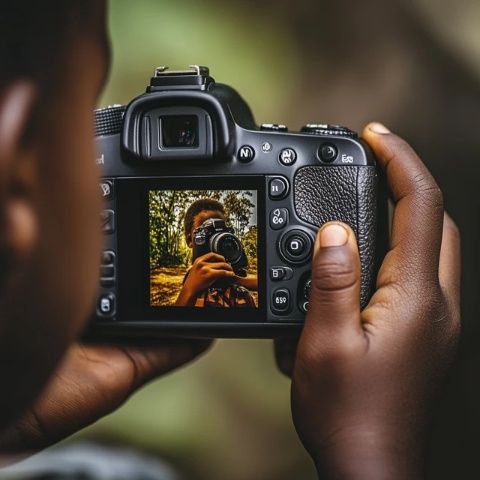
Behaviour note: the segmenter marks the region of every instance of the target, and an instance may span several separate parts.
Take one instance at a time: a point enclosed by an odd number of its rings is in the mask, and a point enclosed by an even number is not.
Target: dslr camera
[[[214,82],[207,67],[193,66],[185,70],[174,71],[164,67],[157,68],[145,93],[132,100],[127,106],[116,105],[95,111],[95,131],[98,150],[97,162],[102,170],[101,190],[104,200],[102,223],[105,245],[101,263],[99,298],[89,330],[91,336],[107,339],[123,337],[271,337],[298,334],[309,306],[311,260],[316,232],[325,222],[338,220],[349,224],[356,234],[361,260],[361,284],[360,305],[365,307],[371,295],[386,230],[380,225],[386,206],[374,158],[366,143],[350,129],[336,125],[308,124],[299,131],[289,131],[285,125],[270,123],[257,126],[249,106],[233,88]],[[198,267],[198,258],[215,251],[219,257]],[[242,292],[244,302],[231,300],[235,292]],[[213,291],[220,280],[223,292]],[[229,297],[229,304],[223,304],[217,299]]]
[[[247,277],[247,272],[248,260],[241,241],[234,233],[233,228],[227,227],[224,220],[217,218],[206,220],[201,226],[194,231],[193,240],[193,260],[210,252],[216,253],[224,257],[226,261],[231,265],[235,274],[241,277]]]

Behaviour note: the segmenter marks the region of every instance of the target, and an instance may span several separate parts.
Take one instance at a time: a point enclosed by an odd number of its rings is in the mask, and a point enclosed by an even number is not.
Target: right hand
[[[460,246],[458,230],[453,222],[444,212],[441,192],[425,166],[408,144],[381,125],[373,124],[364,130],[364,138],[369,143],[386,175],[395,205],[389,250],[378,273],[376,290],[367,307],[361,312],[359,306],[360,282],[360,258],[354,233],[348,226],[334,222],[321,227],[317,238],[312,266],[312,283],[310,306],[296,351],[294,344],[283,348],[283,370],[292,370],[292,414],[298,434],[315,462],[321,478],[364,479],[416,479],[422,476],[422,449],[431,405],[440,381],[452,359],[459,333],[460,320]]]
[[[176,303],[176,305],[189,306],[194,306],[196,295],[208,288],[216,281],[220,279],[235,279],[235,274],[232,267],[225,259],[222,255],[211,252],[197,258],[192,265]]]

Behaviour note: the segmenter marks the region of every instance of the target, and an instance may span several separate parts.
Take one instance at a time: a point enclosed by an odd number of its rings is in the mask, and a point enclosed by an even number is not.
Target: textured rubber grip
[[[95,116],[95,126],[94,128],[95,136],[111,135],[120,133],[122,129],[123,118],[126,107],[123,105],[116,105],[95,110],[94,114]]]
[[[377,173],[374,166],[365,166],[318,167],[302,167],[296,174],[294,185],[294,202],[296,212],[299,218],[317,227],[329,221],[341,221],[351,226],[357,237],[361,263],[361,307],[366,306],[372,294],[375,279],[377,208]]]

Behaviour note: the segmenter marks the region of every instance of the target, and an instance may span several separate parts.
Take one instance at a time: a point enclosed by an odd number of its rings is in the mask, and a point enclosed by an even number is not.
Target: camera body
[[[361,261],[361,306],[365,306],[371,295],[385,232],[378,224],[385,211],[375,160],[366,143],[345,127],[315,124],[307,125],[299,132],[290,132],[284,125],[272,124],[256,125],[248,105],[232,87],[215,83],[207,68],[196,66],[184,71],[171,71],[164,67],[157,69],[145,94],[136,98],[127,106],[109,107],[95,111],[98,163],[102,170],[101,190],[105,203],[102,220],[106,248],[102,256],[99,300],[88,333],[100,338],[173,336],[204,337],[271,337],[299,333],[308,307],[312,254],[316,231],[326,222],[337,220],[349,224],[356,233]],[[187,276],[191,259],[218,248],[222,239],[227,241],[223,254],[237,273],[235,281],[250,292],[256,306],[245,311],[241,308],[211,308],[198,300],[210,286],[196,292]],[[209,274],[218,275],[220,267],[212,263]],[[191,244],[185,239],[184,232],[192,228]]]
[[[244,278],[247,274],[246,268],[248,265],[248,260],[241,241],[234,233],[234,229],[226,226],[225,221],[219,218],[213,218],[204,221],[202,225],[194,231],[193,238],[193,260],[211,252],[218,254],[224,257],[226,261],[231,265],[235,274]]]

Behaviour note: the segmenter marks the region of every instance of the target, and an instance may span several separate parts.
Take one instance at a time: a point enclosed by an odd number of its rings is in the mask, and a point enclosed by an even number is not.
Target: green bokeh
[[[113,50],[113,66],[109,82],[100,104],[124,103],[143,92],[156,66],[163,65],[179,68],[192,64],[208,65],[216,80],[234,86],[254,108],[258,121],[272,121],[283,109],[289,96],[296,85],[296,57],[294,45],[288,35],[288,27],[275,18],[275,13],[256,13],[237,2],[231,4],[204,2],[189,0],[143,0],[139,1],[113,0],[110,4],[110,27]]]

